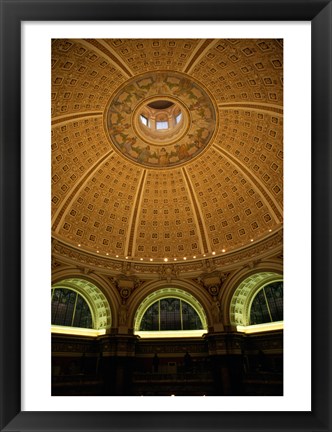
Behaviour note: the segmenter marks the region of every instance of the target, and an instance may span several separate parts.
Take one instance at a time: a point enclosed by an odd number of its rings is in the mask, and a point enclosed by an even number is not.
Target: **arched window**
[[[250,311],[250,325],[253,325],[271,322],[279,321],[283,321],[283,282],[279,281],[279,282],[270,283],[262,288],[256,295],[253,300]]]
[[[238,331],[250,333],[254,332],[283,329],[283,284],[282,275],[272,272],[264,271],[253,274],[244,279],[239,285],[233,294],[230,306],[230,324],[236,327]]]
[[[82,296],[73,290],[62,288],[52,288],[52,300],[51,305],[52,309],[51,316],[51,321],[52,325],[86,328],[93,328],[93,323],[92,314],[88,304]]]
[[[176,124],[180,123],[182,117],[182,113],[181,112],[176,116],[175,121],[176,119]]]
[[[53,284],[51,291],[51,329],[52,333],[83,335],[94,337],[105,333],[111,327],[112,319],[110,306],[107,299],[99,287],[90,281],[79,278],[67,278]]]
[[[134,330],[135,334],[143,338],[182,337],[200,337],[207,332],[207,320],[205,312],[199,301],[192,295],[188,292],[179,288],[170,287],[162,288],[153,292],[149,295],[141,302],[136,311],[134,321]]]
[[[148,118],[146,116],[142,115],[140,115],[141,122],[146,126],[148,126]]]
[[[163,298],[152,304],[145,312],[141,321],[139,330],[142,331],[187,330],[199,330],[204,328],[198,314],[192,306],[183,300],[176,298]]]

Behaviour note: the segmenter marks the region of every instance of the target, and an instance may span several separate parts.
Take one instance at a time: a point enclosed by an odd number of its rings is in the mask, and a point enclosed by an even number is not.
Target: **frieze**
[[[207,273],[211,270],[214,271],[219,270],[221,271],[230,270],[240,265],[245,266],[267,257],[280,256],[280,250],[283,244],[282,229],[268,238],[236,252],[220,256],[212,257],[208,259],[173,264],[151,263],[140,263],[116,260],[111,258],[99,256],[93,253],[88,253],[68,245],[57,239],[53,239],[52,246],[52,251],[55,262],[59,263],[82,264],[91,269],[97,269],[103,272],[111,275],[116,274],[122,274],[140,277],[145,276],[146,279],[158,277],[162,279],[170,280],[174,278],[187,276],[190,277],[199,276],[202,272]]]

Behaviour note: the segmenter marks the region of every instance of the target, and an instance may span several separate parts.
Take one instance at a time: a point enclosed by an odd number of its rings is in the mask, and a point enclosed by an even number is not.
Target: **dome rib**
[[[235,103],[218,103],[218,107],[219,111],[231,109],[236,110],[246,110],[250,109],[251,111],[255,111],[263,113],[271,114],[272,113],[277,116],[283,117],[283,106],[279,105],[267,103],[261,103],[249,102],[251,103],[243,102],[239,102]]]
[[[52,220],[52,230],[56,233],[58,233],[61,226],[67,215],[67,212],[70,208],[72,204],[78,196],[83,188],[100,167],[114,152],[112,149],[107,154],[102,157],[85,173],[79,182],[72,190],[69,196],[57,210]]]
[[[138,191],[136,194],[135,202],[133,208],[132,214],[131,214],[128,226],[128,231],[129,233],[125,247],[125,256],[135,256],[134,252],[136,244],[137,228],[137,224],[139,219],[138,214],[141,207],[141,202],[145,185],[147,171],[143,169],[141,178],[139,182]]]
[[[100,111],[92,111],[90,112],[86,112],[78,114],[72,114],[54,117],[51,122],[52,126],[53,127],[63,125],[70,123],[74,121],[78,121],[84,119],[84,120],[90,118],[102,117],[104,112]]]
[[[109,45],[103,40],[90,39],[86,39],[79,42],[83,43],[82,44],[93,50],[98,52],[98,54],[109,61],[115,66],[120,69],[122,73],[126,75],[126,77],[131,77],[135,74],[125,65],[120,57],[114,53],[110,52]]]
[[[189,177],[187,172],[186,172],[185,168],[182,168],[183,175],[185,179],[190,198],[194,207],[194,213],[196,218],[196,222],[198,229],[199,234],[200,232],[200,239],[202,246],[202,252],[207,253],[211,251],[211,247],[208,238],[205,225],[203,222],[203,216],[200,211],[200,207],[198,205],[196,196]]]
[[[204,40],[197,46],[195,51],[192,56],[188,61],[188,62],[183,71],[184,72],[190,74],[190,72],[193,68],[195,65],[210,48],[211,44],[215,43],[214,42],[213,40],[207,39],[209,40]]]

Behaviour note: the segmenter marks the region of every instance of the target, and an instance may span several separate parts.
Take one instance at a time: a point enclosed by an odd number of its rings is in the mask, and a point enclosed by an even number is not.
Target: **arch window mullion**
[[[251,306],[250,317],[250,323],[252,324],[256,324],[270,321],[270,315],[269,315],[263,290],[260,290],[256,295],[253,302]]]
[[[161,317],[161,311],[160,304],[160,300],[158,300],[158,329],[160,332],[161,328],[161,323],[160,325]]]
[[[201,320],[196,311],[190,304],[179,298],[168,297],[166,298],[162,298],[157,300],[146,309],[142,317],[140,324],[140,331],[163,331],[196,330],[201,330],[203,327]]]
[[[183,322],[182,307],[182,301],[180,298],[180,316],[181,330],[183,330]]]
[[[73,321],[73,326],[76,327],[84,327],[84,324],[82,324],[82,315],[84,308],[84,303],[83,303],[81,298],[78,296],[76,305],[75,310],[75,317]]]
[[[66,303],[65,320],[65,325],[68,325],[67,322],[71,322],[71,316],[72,314],[70,308],[72,296],[71,297],[71,292],[67,292],[65,295],[66,299]]]
[[[74,308],[72,316],[71,326],[74,326],[74,322],[76,311],[78,297],[78,293],[76,293]]]
[[[89,309],[87,304],[83,301],[83,299],[79,297],[77,303],[75,315],[75,325],[73,326],[80,327],[91,327],[92,325],[92,318],[90,312],[89,314]]]
[[[283,286],[282,282],[272,283],[273,284],[266,285],[259,290],[256,294],[252,302],[250,312],[250,325],[279,321],[283,320]]]
[[[269,302],[266,295],[265,289],[264,286],[262,290],[263,292],[267,308],[268,313],[270,318],[270,321],[273,322],[272,316],[271,314]]]
[[[276,284],[276,286],[272,287],[274,288],[273,290],[270,286],[271,299],[271,303],[274,302],[271,306],[272,312],[271,310],[274,320],[274,321],[278,321],[282,320],[282,310],[280,307],[280,298],[278,302],[278,292],[281,298],[281,289],[280,284]]]
[[[270,312],[271,316],[271,321],[277,321],[276,304],[274,296],[274,293],[271,287],[267,286],[266,289],[266,295]]]

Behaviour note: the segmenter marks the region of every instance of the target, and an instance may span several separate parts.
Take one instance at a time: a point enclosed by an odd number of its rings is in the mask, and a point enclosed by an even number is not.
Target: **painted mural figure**
[[[149,145],[141,151],[137,159],[138,162],[143,163],[148,162],[148,161],[151,156],[150,147]]]
[[[164,147],[160,150],[159,157],[159,165],[168,165],[169,161],[169,155],[165,148]]]
[[[175,146],[177,149],[177,151],[179,159],[180,160],[188,159],[190,156],[188,152],[187,144],[183,143],[181,144],[179,146],[179,144]]]
[[[112,124],[111,127],[111,131],[112,135],[114,135],[118,134],[122,136],[126,136],[125,133],[128,129],[129,127],[130,129],[130,124],[128,123],[122,123],[120,124]]]
[[[136,141],[136,138],[134,137],[124,142],[123,147],[124,153],[130,154],[133,150],[132,145],[134,145]]]
[[[112,143],[128,158],[146,166],[165,167],[176,166],[192,159],[200,153],[207,145],[212,135],[215,120],[213,104],[206,93],[196,84],[181,74],[165,72],[156,72],[156,73],[133,78],[127,85],[118,92],[111,102],[108,109],[107,126]],[[174,135],[174,142],[171,134],[169,138],[164,133],[160,133],[159,144],[151,143],[149,139],[141,138],[135,141],[136,134],[134,124],[140,112],[135,108],[140,101],[151,96],[155,97],[161,94],[165,97],[179,97],[182,103],[188,107],[191,112],[188,118],[188,125],[183,130],[183,135]]]

